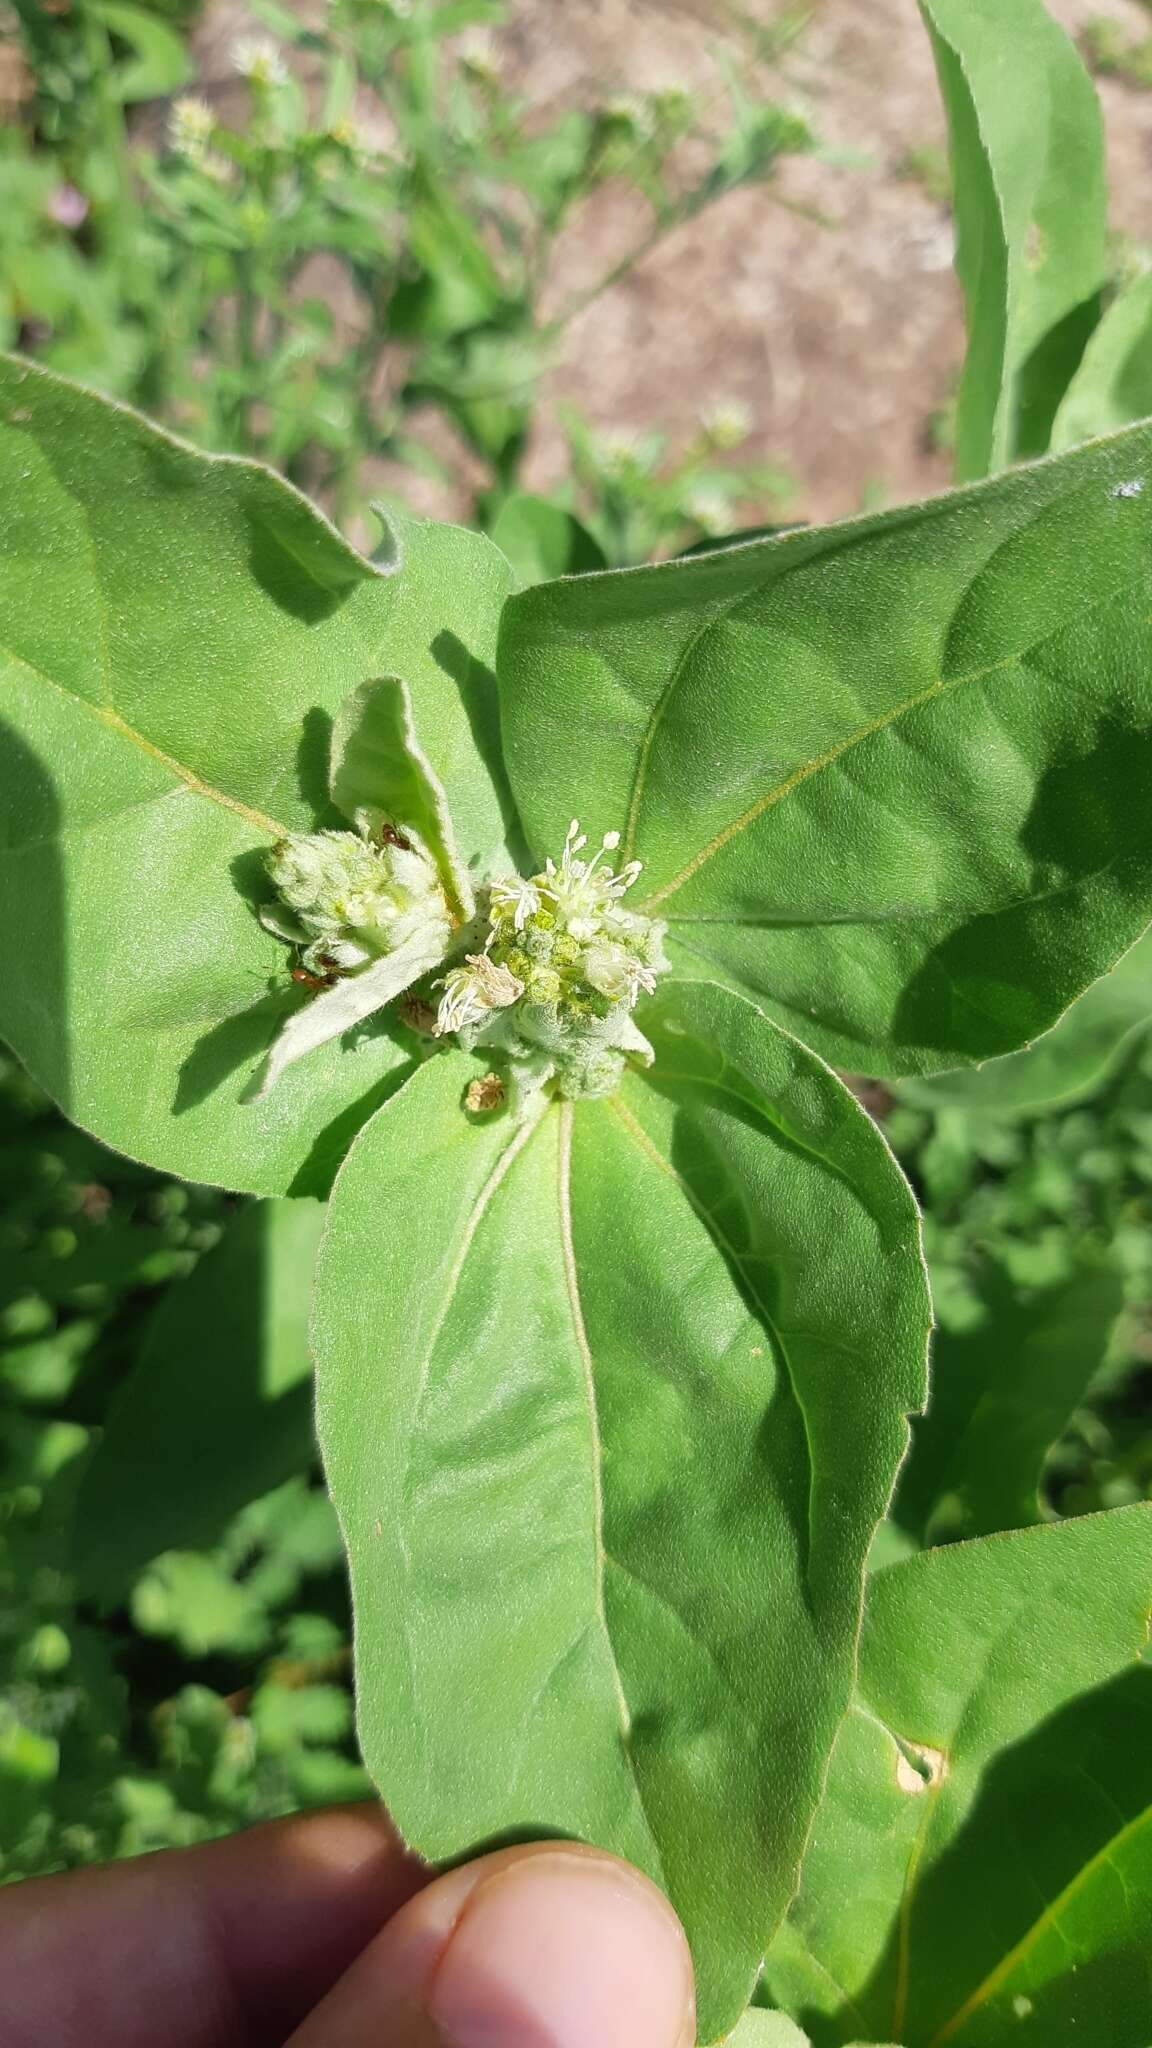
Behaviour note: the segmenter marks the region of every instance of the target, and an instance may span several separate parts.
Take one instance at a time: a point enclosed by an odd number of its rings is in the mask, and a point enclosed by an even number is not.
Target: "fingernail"
[[[624,1866],[603,1859],[557,1851],[517,1861],[483,1881],[473,1893],[440,1960],[429,1991],[428,2014],[451,2048],[685,2048],[694,2038],[691,1964],[684,1935],[670,1906],[654,1888]]]

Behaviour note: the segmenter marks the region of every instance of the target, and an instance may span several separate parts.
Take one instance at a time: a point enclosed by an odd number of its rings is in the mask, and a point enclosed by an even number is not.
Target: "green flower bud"
[[[561,991],[561,980],[559,974],[549,967],[532,968],[527,977],[525,988],[525,1001],[531,1005],[550,1006],[558,1002]]]
[[[352,831],[326,831],[309,835],[294,835],[277,843],[268,858],[269,874],[284,904],[294,912],[307,938],[328,944],[335,962],[341,966],[392,952],[418,932],[442,927],[446,944],[451,920],[436,864],[413,832],[406,830],[399,842],[379,845]]]

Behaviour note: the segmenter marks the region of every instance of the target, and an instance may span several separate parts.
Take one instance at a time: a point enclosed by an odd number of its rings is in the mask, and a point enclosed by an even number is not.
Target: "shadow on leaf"
[[[1099,958],[1091,923],[1081,915],[1082,937],[1068,919],[1069,899],[1109,871],[1116,877],[1116,897],[1123,899],[1124,856],[1139,849],[1147,815],[1145,796],[1152,773],[1152,730],[1102,719],[1089,749],[1052,765],[1041,778],[1019,840],[1032,865],[1027,895],[1003,908],[973,918],[949,934],[927,956],[901,992],[892,1030],[896,1043],[939,1049],[953,1065],[964,1059],[981,1060],[1015,1050],[1049,1027],[1057,1013],[1109,964]],[[1132,937],[1140,920],[1134,912]],[[1079,957],[1068,957],[1074,943]]]

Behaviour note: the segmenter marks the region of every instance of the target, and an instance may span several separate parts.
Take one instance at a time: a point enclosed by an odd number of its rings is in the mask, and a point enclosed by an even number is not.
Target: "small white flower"
[[[642,992],[653,993],[656,986],[656,975],[622,945],[611,940],[590,944],[584,957],[583,968],[585,978],[594,988],[614,1002],[624,1002],[633,1008]]]
[[[283,85],[287,81],[288,71],[278,46],[267,36],[253,35],[239,38],[232,46],[230,54],[233,66],[238,73],[253,83],[267,87]]]
[[[216,117],[209,103],[199,96],[188,95],[177,98],[169,112],[168,137],[169,145],[173,152],[193,160],[202,158],[216,126]]]
[[[535,884],[520,877],[515,876],[498,880],[491,886],[491,902],[493,910],[499,916],[511,916],[516,932],[522,932],[526,923],[540,908],[540,894]]]
[[[748,438],[752,430],[753,418],[749,407],[738,399],[719,400],[704,412],[701,422],[705,435],[715,446],[725,449],[735,448]]]
[[[542,876],[537,878],[540,895],[549,899],[574,939],[594,938],[603,919],[617,900],[631,888],[641,871],[641,863],[632,860],[616,874],[604,856],[616,850],[620,841],[619,833],[606,834],[599,853],[589,862],[578,858],[587,843],[587,835],[580,833],[578,820],[570,823],[559,869],[549,857]]]
[[[496,83],[499,78],[499,63],[494,40],[490,31],[483,28],[474,28],[463,34],[459,44],[459,56],[462,66],[481,82]]]
[[[732,507],[729,498],[722,490],[705,487],[701,487],[688,495],[683,508],[690,518],[706,532],[714,535],[721,534],[732,525]]]
[[[444,994],[440,1002],[435,1029],[437,1035],[460,1031],[485,1021],[492,1011],[510,1007],[523,995],[524,984],[506,968],[495,963],[485,954],[466,955],[467,966],[453,970],[443,979]]]

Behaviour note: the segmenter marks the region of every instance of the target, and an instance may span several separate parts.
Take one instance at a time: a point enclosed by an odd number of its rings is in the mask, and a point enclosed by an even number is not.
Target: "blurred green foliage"
[[[572,319],[668,235],[744,184],[770,185],[782,157],[814,146],[805,121],[766,93],[794,23],[772,38],[746,30],[741,62],[725,61],[711,98],[670,89],[546,113],[525,104],[506,85],[494,33],[505,13],[498,0],[336,0],[308,18],[272,0],[251,0],[256,31],[233,42],[230,73],[201,80],[176,22],[125,0],[76,0],[60,13],[18,0],[27,72],[25,94],[0,143],[0,341],[138,405],[202,445],[265,457],[365,537],[373,488],[403,491],[404,471],[454,485],[467,470],[477,519],[490,520],[518,482],[541,385]],[[673,463],[659,442],[612,455],[575,419],[569,425],[574,493],[616,562],[737,525],[736,504],[783,500],[788,482],[777,470],[731,463],[747,428],[723,449],[709,436]],[[641,223],[633,241],[578,290],[566,289],[557,240],[604,187],[632,193]]]
[[[368,1791],[352,1742],[344,1578],[336,1519],[311,1469],[242,1509],[213,1550],[162,1554],[137,1576],[125,1604],[109,1615],[78,1599],[71,1522],[80,1478],[112,1395],[130,1368],[162,1297],[218,1239],[238,1204],[217,1192],[167,1182],[113,1155],[65,1122],[9,1060],[0,1065],[0,1877],[11,1879],[228,1831],[242,1822]]]

